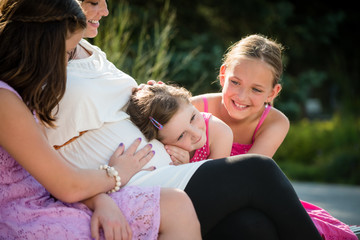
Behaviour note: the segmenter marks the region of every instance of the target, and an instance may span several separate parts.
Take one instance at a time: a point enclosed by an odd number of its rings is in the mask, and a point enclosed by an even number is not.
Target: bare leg
[[[179,240],[190,239],[194,240],[201,239],[201,235],[200,224],[195,211],[192,203],[189,197],[183,191],[176,189],[161,189],[160,206],[160,210],[161,214],[159,240],[167,239],[172,240]]]

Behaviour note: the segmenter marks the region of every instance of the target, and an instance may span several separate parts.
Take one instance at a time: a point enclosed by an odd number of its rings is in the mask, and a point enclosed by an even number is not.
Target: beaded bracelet
[[[115,185],[115,187],[111,190],[107,192],[108,194],[110,193],[119,191],[121,186],[121,179],[119,175],[118,176],[118,171],[113,167],[111,167],[105,164],[106,165],[100,165],[99,169],[100,168],[102,170],[106,170],[109,177],[114,177],[116,182]]]

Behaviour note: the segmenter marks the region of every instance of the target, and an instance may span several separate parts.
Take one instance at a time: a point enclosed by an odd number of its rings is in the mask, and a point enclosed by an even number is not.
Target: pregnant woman
[[[321,239],[311,220],[301,205],[293,188],[288,180],[272,159],[258,155],[246,155],[210,161],[204,161],[176,166],[170,164],[171,160],[160,141],[150,141],[156,154],[144,168],[156,166],[155,171],[141,171],[131,178],[124,169],[117,169],[122,178],[128,185],[174,187],[185,190],[192,201],[200,221],[203,238],[211,237],[211,231],[216,231],[217,225],[228,218],[237,219],[233,216],[241,215],[241,210],[246,207],[254,208],[265,213],[273,221],[275,230],[271,239]],[[59,105],[56,122],[57,128],[53,129],[47,129],[47,134],[50,144],[56,147],[62,156],[76,165],[83,168],[96,168],[101,164],[105,164],[120,142],[128,146],[137,138],[142,138],[142,147],[147,144],[145,138],[130,120],[125,110],[133,88],[137,87],[135,80],[118,69],[106,59],[106,55],[97,47],[90,44],[84,38],[77,46],[68,65],[68,79],[65,94]],[[84,0],[81,4],[87,17],[88,26],[84,37],[96,37],[99,20],[108,14],[105,0],[96,1]],[[233,225],[229,226],[226,230],[235,234],[242,229],[236,229],[236,219]]]

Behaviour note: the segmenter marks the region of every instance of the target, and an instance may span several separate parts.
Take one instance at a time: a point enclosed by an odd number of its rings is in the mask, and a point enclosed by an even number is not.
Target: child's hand
[[[170,155],[172,162],[171,164],[176,165],[178,165],[182,164],[189,163],[190,159],[190,155],[189,152],[181,148],[171,145],[165,145],[165,148],[168,154]]]

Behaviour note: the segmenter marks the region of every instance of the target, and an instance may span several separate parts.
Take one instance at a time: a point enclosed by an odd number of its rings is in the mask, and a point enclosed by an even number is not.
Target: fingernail
[[[123,146],[123,143],[121,143],[120,142],[119,147]]]
[[[155,156],[155,151],[153,150],[152,151],[152,152]]]
[[[153,168],[155,171],[157,169],[155,165]]]
[[[153,145],[151,144],[147,144],[152,148]]]
[[[136,139],[140,141],[142,140],[140,136],[140,138]]]

